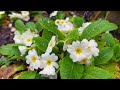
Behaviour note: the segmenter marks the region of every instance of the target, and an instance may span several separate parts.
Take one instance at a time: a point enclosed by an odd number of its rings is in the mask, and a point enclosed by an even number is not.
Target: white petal
[[[52,64],[57,70],[59,66],[58,65],[56,62],[52,62]]]
[[[55,68],[53,66],[47,67],[49,66],[45,67],[41,72],[40,70],[39,74],[44,74],[51,75],[55,75]]]
[[[63,47],[63,51],[66,51],[68,48],[68,44],[66,44],[64,43]]]
[[[22,57],[26,52],[27,47],[25,46],[19,46],[18,49],[20,50],[21,54]]]
[[[52,52],[51,57],[52,61],[57,61],[58,60],[58,56],[57,56],[53,53]]]
[[[56,16],[58,11],[55,11],[51,13],[50,16],[50,17],[55,16]]]

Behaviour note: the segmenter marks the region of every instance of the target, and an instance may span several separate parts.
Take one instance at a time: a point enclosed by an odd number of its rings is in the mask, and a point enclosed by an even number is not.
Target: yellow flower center
[[[51,60],[47,60],[46,64],[49,66],[53,63],[52,62]]]
[[[56,24],[60,24],[60,20],[56,20],[55,23]]]
[[[17,39],[20,40],[21,38],[19,35]]]
[[[88,50],[91,50],[91,46],[88,46]]]
[[[36,57],[34,55],[32,58],[32,62],[36,62]]]
[[[81,54],[82,53],[82,49],[78,48],[75,50],[76,54]]]
[[[31,42],[31,40],[33,39],[29,38],[28,37],[27,42]]]
[[[61,19],[60,24],[65,24],[65,22],[66,21],[62,20]]]
[[[81,62],[82,64],[86,64],[88,60],[87,57],[85,60],[84,58]]]
[[[50,43],[50,47],[52,47],[52,43]]]

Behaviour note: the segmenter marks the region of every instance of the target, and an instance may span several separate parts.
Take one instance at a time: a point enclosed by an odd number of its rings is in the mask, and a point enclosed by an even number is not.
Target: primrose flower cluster
[[[29,15],[29,11],[21,11],[21,15],[20,13],[11,12],[13,13],[8,15],[11,19],[16,18],[23,19],[21,20],[28,21],[30,19]]]
[[[58,55],[57,57],[54,53],[50,53],[52,52],[52,48],[54,47],[56,42],[55,40],[55,36],[52,37],[49,43],[45,53],[40,56],[38,56],[36,49],[35,51],[35,46],[32,42],[33,37],[35,37],[38,35],[34,32],[31,32],[29,28],[27,31],[22,34],[21,34],[17,31],[16,30],[15,35],[13,39],[16,42],[14,43],[24,44],[24,46],[19,46],[18,48],[20,51],[21,52],[21,56],[25,55],[25,54],[28,50],[28,55],[25,56],[26,59],[26,63],[29,64],[29,68],[31,71],[36,70],[39,68],[43,70],[38,73],[41,74],[45,77],[48,77],[52,79],[53,77],[56,78],[56,75],[55,68],[57,69],[59,67],[56,61],[58,60]]]
[[[55,22],[55,23],[58,27],[58,31],[59,30],[62,32],[67,33],[74,29],[74,25],[70,22],[69,23],[69,18],[64,19],[66,20],[60,20],[58,18]]]
[[[69,45],[69,43],[64,42],[63,49],[63,51],[68,51],[66,52],[70,53],[70,58],[74,61],[72,62],[77,62],[81,64],[86,64],[86,65],[90,64],[90,61],[93,55],[94,57],[97,56],[98,56],[99,50],[97,47],[98,45],[93,39],[89,41],[87,39],[83,39],[81,42],[77,40],[76,42],[74,41],[73,40],[72,45]],[[70,22],[69,23],[69,18],[64,19],[66,20],[61,20],[57,19],[55,22],[55,23],[58,27],[58,31],[59,30],[63,32],[67,32],[68,33],[74,29],[74,25]],[[91,22],[85,22],[87,23],[83,23],[82,25],[83,26],[78,28],[79,34],[80,37],[85,28],[91,24]]]
[[[86,64],[87,66],[90,62],[90,58],[91,60],[92,56],[98,56],[99,50],[100,49],[96,48],[97,46],[97,42],[96,44],[95,40],[92,40],[88,41],[87,39],[83,39],[81,42],[79,41],[74,42],[73,40],[72,45],[68,45],[67,53],[68,51],[70,54],[70,58],[74,61],[72,62],[77,62],[81,64]]]
[[[25,32],[21,34],[21,33],[16,30],[15,33],[15,35],[13,39],[17,44],[23,44],[20,46],[18,46],[18,48],[21,54],[21,56],[25,56],[26,62],[29,66],[28,68],[32,71],[40,69],[39,74],[40,74],[45,77],[47,77],[51,79],[53,78],[57,78],[56,68],[57,69],[59,68],[59,64],[57,62],[59,59],[59,57],[52,52],[53,48],[56,44],[57,43],[56,36],[53,35],[49,43],[48,44],[47,48],[44,54],[38,55],[38,52],[34,43],[33,42],[33,38],[39,36],[39,33],[38,35],[37,30],[34,32],[33,32],[28,28]],[[91,61],[92,57],[95,57],[99,55],[99,49],[97,47],[98,45],[94,39],[92,39],[88,41],[87,39],[84,39],[80,41],[79,40],[73,41],[69,43],[68,44],[66,40],[64,41],[63,50],[64,52],[68,52],[69,57],[71,58],[73,62],[78,62],[76,63],[82,64],[89,65]],[[75,29],[74,23],[70,22],[69,18],[64,19],[66,20],[61,19],[57,19],[55,22],[55,25],[57,25],[59,31],[60,31],[67,35],[68,34],[73,30]],[[82,24],[82,25],[83,26],[78,28],[79,34],[80,37],[85,28],[91,24],[91,22],[87,22]],[[57,13],[57,11],[52,14],[51,13],[51,17],[56,15]]]

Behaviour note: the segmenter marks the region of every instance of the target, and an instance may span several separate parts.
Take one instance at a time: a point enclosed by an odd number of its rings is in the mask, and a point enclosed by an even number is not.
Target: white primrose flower
[[[34,32],[31,32],[29,28],[28,30],[23,33],[22,36],[23,44],[25,44],[27,46],[31,46],[32,42],[32,38],[35,36]]]
[[[95,41],[96,40],[91,39],[93,40],[88,41],[87,39],[83,39],[81,42],[82,46],[83,44],[84,46],[90,54],[94,56],[98,56],[99,54],[99,49],[95,47],[99,46],[98,45]]]
[[[73,61],[74,62],[79,62],[89,56],[89,52],[88,54],[87,50],[85,50],[84,44],[82,44],[78,41],[74,42],[73,40],[72,45],[68,45],[68,49],[66,50],[70,53],[70,57]]]
[[[29,16],[29,11],[22,11],[21,10],[22,16]]]
[[[56,39],[56,36],[52,36],[51,40],[50,41],[46,50],[46,53],[51,53],[52,52],[52,48],[55,46],[56,42],[55,37]]]
[[[11,19],[14,18],[20,18],[21,20],[22,16],[22,15],[18,13],[12,12],[13,13],[8,15]]]
[[[22,16],[22,18],[21,19],[25,21],[29,21],[30,17],[28,16]]]
[[[5,14],[5,11],[0,11],[0,15]]]
[[[29,11],[21,11],[22,15],[22,18],[21,19],[25,20],[23,21],[28,21],[30,19],[29,15]]]
[[[36,50],[34,49],[30,50],[29,49],[28,55],[26,57],[26,63],[31,65],[29,65],[30,70],[34,71],[32,70],[37,69],[41,66],[40,58],[37,54]]]
[[[50,16],[50,17],[55,16],[57,15],[58,11],[55,11],[51,13]]]
[[[22,57],[26,52],[27,50],[27,47],[25,46],[19,46],[18,48],[21,54]]]
[[[46,54],[42,54],[41,57],[41,62],[42,66],[40,67],[43,67],[43,70],[39,72],[39,74],[50,75],[55,75],[56,74],[55,71],[55,67],[57,69],[59,67],[56,61],[58,60],[58,56],[56,56],[53,52],[51,55],[48,53],[44,53]]]
[[[81,35],[83,31],[87,26],[91,24],[91,22],[85,22],[87,23],[83,23],[82,26],[83,27],[78,28],[79,34]]]
[[[8,15],[11,19],[14,18],[19,18],[25,21],[28,21],[30,19],[29,14],[29,12],[27,11],[21,11],[21,14],[12,12],[13,13]]]
[[[66,20],[61,20],[57,19],[55,22],[55,23],[58,27],[58,31],[59,30],[63,32],[67,33],[74,29],[74,25],[70,22],[69,23],[69,18],[66,18]]]
[[[15,31],[14,35],[15,33],[15,35],[13,39],[15,42],[16,43],[22,43],[22,35],[17,31]]]

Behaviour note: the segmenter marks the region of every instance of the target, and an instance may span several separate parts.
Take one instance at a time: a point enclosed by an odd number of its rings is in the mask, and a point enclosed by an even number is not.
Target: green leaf
[[[78,29],[75,29],[71,31],[70,34],[67,35],[66,39],[78,40],[79,36],[79,32]]]
[[[52,37],[54,34],[46,29],[44,31],[43,29],[42,38],[44,38],[49,41],[50,41]]]
[[[114,53],[114,54],[112,58],[112,61],[116,62],[120,62],[120,45],[118,44],[117,44],[113,47]]]
[[[119,65],[116,63],[109,63],[107,64],[100,65],[97,67],[99,67],[106,70],[112,74],[115,79],[116,77],[116,75],[119,70],[117,66]]]
[[[34,22],[29,22],[26,24],[26,28],[30,28],[31,31],[35,31],[35,26]]]
[[[39,21],[40,20],[38,20],[35,25],[35,26],[38,31],[38,32],[42,31],[42,27]]]
[[[7,66],[11,64],[9,63],[13,62],[8,58],[0,58],[0,66],[5,65]]]
[[[13,56],[14,55],[19,56],[20,55],[20,51],[18,50],[18,46],[16,46],[13,44],[8,44],[6,45],[2,45],[4,46],[0,47],[0,53],[3,55]]]
[[[64,19],[65,16],[63,11],[58,11],[56,17],[56,19]]]
[[[36,73],[35,79],[48,79],[46,78],[41,76],[40,74]]]
[[[33,39],[33,43],[41,50],[44,52],[45,52],[48,46],[49,41],[41,37],[34,37]]]
[[[113,79],[113,75],[107,71],[101,68],[93,66],[86,66],[85,68],[85,72],[83,78],[84,79]]]
[[[106,46],[106,42],[97,42],[98,44],[99,51],[100,50]]]
[[[108,47],[105,47],[101,49],[98,57],[95,58],[95,63],[96,65],[101,64],[105,64],[112,58],[113,54],[114,53],[112,48]]]
[[[91,23],[88,27],[86,27],[82,34],[80,38],[81,40],[85,38],[89,40],[99,34],[103,32],[110,31],[117,29],[118,27],[116,24],[108,22],[107,20],[97,20],[99,21],[95,21]]]
[[[16,30],[20,32],[21,34],[25,32],[26,29],[24,24],[22,20],[19,20],[15,21],[15,26]]]
[[[35,79],[36,73],[38,72],[34,71],[25,71],[21,73],[18,79]]]
[[[75,16],[73,19],[73,24],[78,28],[82,26],[82,25],[85,21],[83,17],[81,17]]]
[[[53,33],[57,36],[58,36],[59,39],[62,40],[64,39],[65,35],[57,29],[57,27],[54,23],[50,22],[51,21],[47,18],[43,18],[45,19],[40,19],[39,22],[43,28],[44,28]]]
[[[82,77],[84,69],[84,66],[80,64],[72,62],[72,61],[68,56],[66,57],[62,60],[61,59],[60,66],[60,73],[61,79],[80,79]]]
[[[115,40],[113,36],[109,33],[104,33],[101,38],[102,38],[103,41],[105,41],[107,46],[112,47],[115,45]]]

